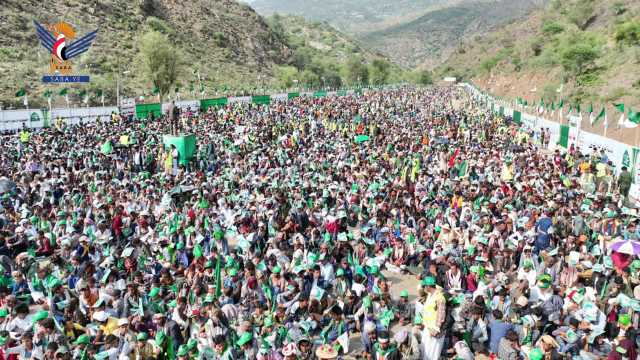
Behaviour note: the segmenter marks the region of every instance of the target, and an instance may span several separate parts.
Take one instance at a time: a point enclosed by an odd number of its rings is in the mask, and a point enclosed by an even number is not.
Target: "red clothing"
[[[123,223],[122,222],[122,217],[120,214],[116,214],[118,215],[115,215],[112,223],[112,232],[113,230],[115,236],[121,236],[122,232]]]
[[[613,252],[611,256],[612,261],[615,267],[620,270],[623,270],[629,266],[633,260],[633,257],[629,256],[629,255],[617,252]]]
[[[469,273],[466,277],[467,290],[471,292],[474,292],[477,288],[477,284],[473,273]]]
[[[637,359],[637,353],[634,342],[629,339],[625,339],[620,342],[619,346],[620,346],[626,350],[626,359]],[[607,360],[622,360],[621,354],[616,351],[614,347],[607,357]]]

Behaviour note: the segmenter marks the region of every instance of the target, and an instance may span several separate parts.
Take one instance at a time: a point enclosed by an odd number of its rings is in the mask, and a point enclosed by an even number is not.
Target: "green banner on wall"
[[[208,99],[204,99],[200,100],[200,107],[201,111],[205,112],[206,111],[211,107],[219,107],[224,106],[228,103],[228,99],[226,97],[222,97],[220,98]]]
[[[149,118],[153,114],[157,118],[162,115],[161,103],[152,103],[150,104],[136,104],[136,117],[139,119],[145,119]]]
[[[327,96],[327,92],[325,91],[318,91],[314,93],[313,92],[313,97],[320,98],[318,97],[323,97]]]
[[[520,125],[522,123],[521,116],[521,112],[519,111],[515,111],[514,109],[513,116],[513,120],[516,124]]]
[[[257,104],[263,105],[267,104],[266,105],[270,104],[270,100],[271,100],[269,95],[261,95],[259,96],[252,96],[252,103]]]
[[[560,137],[558,143],[561,147],[568,148],[569,135],[570,127],[567,125],[560,125]]]
[[[298,92],[292,92],[287,94],[288,99],[292,99],[300,96],[300,93]]]

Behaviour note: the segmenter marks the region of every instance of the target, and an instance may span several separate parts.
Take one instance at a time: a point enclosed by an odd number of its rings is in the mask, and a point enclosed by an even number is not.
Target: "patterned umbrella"
[[[640,242],[624,240],[622,241],[618,241],[614,243],[610,246],[612,251],[626,254],[631,255],[636,255],[640,254]]]

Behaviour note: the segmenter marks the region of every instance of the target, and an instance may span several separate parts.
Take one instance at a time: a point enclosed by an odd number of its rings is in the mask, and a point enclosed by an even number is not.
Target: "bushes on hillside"
[[[567,18],[580,29],[585,30],[595,17],[594,10],[593,0],[579,0],[576,4],[572,6],[568,9]]]
[[[624,44],[633,46],[640,45],[640,22],[636,21],[627,21],[617,26],[614,37],[618,44]]]
[[[542,30],[544,34],[550,35],[554,35],[563,32],[565,29],[563,25],[557,22],[553,21],[545,21],[542,26]]]
[[[580,75],[584,73],[595,64],[595,60],[599,57],[600,53],[598,49],[588,43],[575,43],[562,50],[560,55],[563,68],[568,72],[574,75]]]

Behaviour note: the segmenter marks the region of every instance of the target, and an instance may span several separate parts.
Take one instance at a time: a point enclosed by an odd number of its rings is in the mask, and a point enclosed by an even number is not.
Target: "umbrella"
[[[640,242],[624,240],[622,241],[618,241],[612,244],[610,247],[612,251],[630,255],[636,255],[640,254]]]
[[[0,194],[3,194],[9,192],[14,192],[16,188],[16,184],[12,181],[7,178],[0,178]]]

